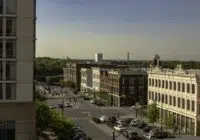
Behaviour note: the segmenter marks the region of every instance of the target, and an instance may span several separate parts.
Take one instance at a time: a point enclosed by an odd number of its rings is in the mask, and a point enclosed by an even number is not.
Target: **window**
[[[200,115],[200,104],[198,104],[198,106],[199,110],[198,111]]]
[[[172,96],[169,96],[169,104],[172,105]]]
[[[187,93],[190,93],[190,85],[191,84],[187,83]]]
[[[152,92],[152,100],[154,100],[154,92]]]
[[[164,95],[162,93],[162,103],[164,103]]]
[[[154,79],[152,79],[152,86],[154,86]]]
[[[15,36],[16,34],[16,19],[14,18],[7,18],[6,21],[6,35],[9,36]]]
[[[12,100],[16,99],[16,84],[7,83],[6,86],[6,99],[8,100]]]
[[[166,81],[166,87],[164,88],[168,89],[168,81]]]
[[[3,140],[15,140],[15,121],[0,121],[0,139]]]
[[[0,0],[0,14],[3,14],[3,0]]]
[[[7,60],[6,65],[6,80],[16,80],[16,62],[8,62]]]
[[[159,86],[158,85],[158,80],[156,79],[155,87]]]
[[[158,83],[159,89],[161,86],[161,81],[159,79]]]
[[[178,106],[180,109],[180,98],[178,96]]]
[[[16,44],[15,40],[7,40],[6,45],[6,58],[15,58],[16,56]]]
[[[162,80],[162,88],[164,88],[164,80]]]
[[[192,84],[192,94],[195,94],[195,86],[196,85]]]
[[[174,90],[176,90],[176,82],[173,82]]]
[[[155,101],[157,101],[157,92],[155,92]]]
[[[173,105],[176,106],[176,97],[174,95],[173,100]]]
[[[191,101],[187,100],[187,110],[190,110],[190,102]]]
[[[178,82],[178,91],[180,91],[180,82]]]
[[[182,109],[185,109],[185,99],[182,99]]]
[[[4,99],[3,98],[3,92],[2,83],[0,83],[0,100]]]
[[[0,42],[0,58],[3,58],[3,43],[1,39]]]
[[[149,79],[149,86],[151,86],[151,79]]]
[[[168,102],[168,97],[169,96],[165,95],[165,104],[169,103]]]
[[[158,100],[160,103],[160,93],[158,93]]]
[[[170,91],[172,88],[172,81],[170,81],[170,86],[169,84],[170,87]]]
[[[6,13],[9,14],[16,14],[16,5],[17,7],[16,1],[18,0],[6,0]]]
[[[3,64],[1,60],[0,62],[0,80],[4,79],[3,78]]]
[[[195,109],[194,100],[193,102],[192,100],[192,110],[194,113]]]
[[[0,18],[0,36],[3,36],[3,18]]]
[[[186,84],[182,83],[182,92],[185,92],[185,85]]]

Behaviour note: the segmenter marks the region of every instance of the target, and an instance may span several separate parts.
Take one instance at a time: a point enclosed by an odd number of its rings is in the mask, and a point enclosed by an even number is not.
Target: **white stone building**
[[[200,121],[200,70],[183,70],[181,66],[179,64],[175,70],[167,69],[163,69],[158,66],[150,68],[148,72],[148,104],[155,102],[157,103],[157,106],[160,110],[160,122],[164,122],[165,118],[170,117],[170,115],[173,119],[173,124],[177,126],[178,126],[178,131],[194,135],[199,135],[197,131],[197,128],[199,128],[198,122]]]
[[[92,70],[89,68],[81,68],[81,91],[83,92],[87,92],[92,91]]]

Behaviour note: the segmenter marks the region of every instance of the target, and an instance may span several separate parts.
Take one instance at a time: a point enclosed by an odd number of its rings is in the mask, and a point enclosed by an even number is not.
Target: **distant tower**
[[[156,55],[153,56],[153,64],[151,65],[159,67],[160,65],[160,56],[156,54]]]
[[[95,56],[95,62],[100,63],[102,62],[103,58],[103,54],[101,53],[96,53]]]
[[[127,61],[129,64],[129,52],[127,52]]]

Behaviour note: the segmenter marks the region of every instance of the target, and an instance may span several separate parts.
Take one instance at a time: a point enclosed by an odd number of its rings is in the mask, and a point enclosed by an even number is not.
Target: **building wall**
[[[177,73],[176,71],[172,72],[163,72],[158,70],[156,71],[149,71],[148,78],[148,103],[151,104],[152,102],[156,102],[158,107],[159,108],[163,110],[163,112],[166,112],[174,114],[174,124],[178,125],[183,132],[192,134],[196,135],[196,131],[198,118],[199,114],[198,107],[198,101],[197,101],[199,93],[197,80],[195,74],[187,74],[182,70],[176,70],[181,72]],[[189,124],[193,124],[194,122],[194,127]],[[164,115],[160,115],[162,116],[166,116],[166,114]]]
[[[100,69],[98,68],[94,68],[92,69],[93,73],[92,75],[93,89],[96,91],[100,91]]]

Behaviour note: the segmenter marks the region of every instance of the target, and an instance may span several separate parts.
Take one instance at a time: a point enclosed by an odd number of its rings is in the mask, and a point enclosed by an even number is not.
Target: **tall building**
[[[95,62],[100,63],[103,61],[103,54],[101,53],[96,53],[95,56]]]
[[[182,69],[181,65],[178,65],[176,69],[164,69],[160,67],[154,67],[149,69],[148,74],[148,104],[155,102],[160,111],[160,122],[163,123],[168,119],[171,117],[171,119],[173,122],[174,126],[177,126],[179,132],[195,135],[200,135],[198,131],[200,127],[200,70],[186,70]]]
[[[33,100],[33,93],[34,87],[33,80],[33,76],[35,52],[35,30],[36,8],[36,0],[0,0],[0,140],[35,140],[35,106]]]

